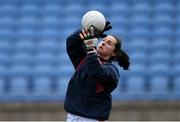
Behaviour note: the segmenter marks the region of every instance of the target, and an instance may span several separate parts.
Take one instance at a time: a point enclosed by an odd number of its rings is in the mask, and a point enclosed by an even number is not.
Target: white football
[[[90,26],[94,26],[96,28],[100,31],[103,31],[105,27],[106,21],[105,17],[104,16],[101,12],[93,10],[91,11],[86,12],[82,18],[82,27],[85,28],[89,28]]]

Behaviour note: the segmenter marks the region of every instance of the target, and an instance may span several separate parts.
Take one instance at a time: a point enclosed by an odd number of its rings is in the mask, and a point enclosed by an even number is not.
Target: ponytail
[[[117,52],[116,55],[116,60],[118,61],[118,65],[122,67],[123,67],[124,70],[128,70],[130,64],[129,60],[129,56],[123,51],[121,50]]]
[[[111,58],[111,59],[117,61],[119,66],[122,67],[123,67],[124,70],[128,70],[130,64],[129,57],[122,49],[121,51],[121,39],[120,39],[117,37],[113,35],[113,36],[116,40],[117,42],[115,46],[115,51],[114,51],[116,55],[112,57]]]

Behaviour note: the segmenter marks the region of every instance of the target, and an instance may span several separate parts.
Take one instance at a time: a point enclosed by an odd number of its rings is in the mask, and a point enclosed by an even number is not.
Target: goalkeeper
[[[111,29],[110,23],[107,22],[104,30],[101,34],[96,34],[95,28],[91,27],[87,29],[78,30],[71,35],[67,39],[67,52],[73,65],[75,69],[75,72],[69,82],[65,99],[64,105],[65,109],[68,113],[67,117],[67,121],[101,121],[108,120],[111,109],[111,104],[112,100],[111,93],[117,86],[119,78],[119,74],[117,66],[112,63],[112,61],[117,61],[119,66],[123,68],[124,70],[128,70],[129,66],[129,58],[127,54],[121,49],[121,40],[115,36],[109,35],[108,36],[102,33],[110,29]],[[96,48],[96,43],[99,37],[103,39]]]

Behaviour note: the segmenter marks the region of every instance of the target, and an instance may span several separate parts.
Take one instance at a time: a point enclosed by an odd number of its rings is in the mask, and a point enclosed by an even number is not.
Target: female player
[[[75,122],[82,121],[103,121],[108,119],[111,109],[111,93],[117,86],[119,78],[119,73],[116,65],[112,64],[112,61],[117,61],[120,67],[123,67],[124,70],[128,70],[129,64],[129,57],[125,52],[121,50],[121,40],[114,36],[110,35],[106,36],[100,44],[96,47],[96,42],[98,37],[102,36],[103,33],[98,35],[94,35],[94,28],[92,27],[88,30],[79,30],[75,32],[67,38],[67,52],[75,69],[75,72],[69,82],[67,91],[64,105],[65,109],[68,113],[67,117],[67,121],[77,121]],[[105,29],[108,30],[108,25],[111,23],[107,23]]]

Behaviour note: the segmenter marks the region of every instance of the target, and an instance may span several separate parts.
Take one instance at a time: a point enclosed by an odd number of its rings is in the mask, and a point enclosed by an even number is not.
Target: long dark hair
[[[110,36],[113,36],[116,40],[115,48],[114,53],[115,51],[115,56],[113,56],[112,55],[111,60],[117,61],[119,66],[122,67],[123,67],[124,70],[128,70],[130,63],[130,61],[128,60],[130,60],[128,55],[121,49],[122,41],[121,39],[116,36],[112,35]]]

